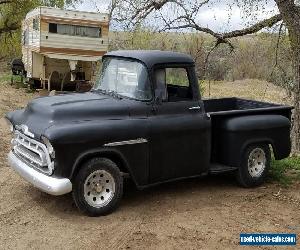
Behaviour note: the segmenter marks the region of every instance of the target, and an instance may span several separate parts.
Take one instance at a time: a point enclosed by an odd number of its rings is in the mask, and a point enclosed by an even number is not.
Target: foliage
[[[180,33],[162,32],[158,33],[147,29],[140,28],[132,32],[112,32],[110,42],[110,50],[127,49],[149,49],[170,50],[183,52],[191,55],[195,61],[198,78],[204,80],[215,80],[213,81],[226,80],[257,79],[269,81],[279,86],[288,88],[290,81],[293,77],[288,38],[284,36],[278,49],[275,42],[279,36],[272,33],[261,33],[257,35],[252,35],[234,39],[232,43],[235,48],[233,52],[225,45],[221,45],[212,52],[210,52],[214,44],[214,39],[202,33]],[[205,66],[208,53],[210,54],[206,65]]]
[[[291,184],[295,181],[300,181],[300,157],[291,157],[283,160],[277,161],[273,159],[272,159],[270,175],[270,180],[275,181],[280,183],[284,186],[287,186]]]
[[[20,30],[22,21],[25,17],[28,12],[34,8],[41,5],[48,6],[57,7],[62,8],[67,5],[73,4],[81,0],[20,0],[2,1],[0,0],[0,58],[10,59],[15,57],[20,56],[21,50],[21,32]]]
[[[11,80],[11,75],[6,73],[1,72],[0,75],[0,84],[5,84],[10,82]]]

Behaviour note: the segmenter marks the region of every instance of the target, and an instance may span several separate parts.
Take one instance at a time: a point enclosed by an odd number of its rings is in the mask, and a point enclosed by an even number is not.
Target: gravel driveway
[[[299,234],[300,230],[300,205],[299,184],[282,190],[277,184],[267,184],[262,187],[254,189],[243,189],[237,186],[233,178],[229,176],[216,176],[167,184],[143,191],[137,191],[129,181],[125,186],[125,194],[119,210],[105,217],[93,218],[86,217],[79,213],[72,201],[71,195],[55,197],[42,193],[25,182],[9,168],[6,162],[6,155],[9,151],[10,135],[3,119],[0,119],[0,135],[1,133],[0,153],[0,249],[108,249],[234,249],[238,247],[239,241],[239,233],[244,232],[291,232]],[[1,117],[8,111],[24,105],[36,95],[26,93],[22,90],[16,90],[7,85],[0,84],[0,111]]]

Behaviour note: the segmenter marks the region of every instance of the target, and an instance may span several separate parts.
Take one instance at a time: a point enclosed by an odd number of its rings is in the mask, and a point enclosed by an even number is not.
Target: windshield
[[[151,91],[150,84],[146,67],[143,64],[136,61],[114,58],[107,58],[103,60],[102,72],[94,87],[95,90],[100,90],[104,91],[108,93],[112,92],[117,94],[123,96],[140,100],[151,100]]]

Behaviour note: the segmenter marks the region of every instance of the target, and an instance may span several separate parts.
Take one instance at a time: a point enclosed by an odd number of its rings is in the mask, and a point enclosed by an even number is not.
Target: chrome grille
[[[12,147],[15,154],[22,160],[31,166],[40,170],[41,171],[50,175],[52,174],[54,164],[50,157],[46,146],[42,143],[30,138],[19,131],[17,129],[14,133],[14,137],[12,141]]]

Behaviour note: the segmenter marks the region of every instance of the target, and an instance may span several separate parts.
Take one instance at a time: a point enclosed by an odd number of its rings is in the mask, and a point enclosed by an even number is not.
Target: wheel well
[[[271,154],[273,152],[275,156],[276,153],[275,148],[272,142],[268,140],[254,140],[256,141],[251,141],[244,143],[241,149],[240,154],[241,152],[238,162],[236,162],[237,166],[240,166],[242,159],[242,157],[244,153],[248,147],[253,145],[262,144],[266,145],[270,150]]]
[[[114,162],[120,170],[121,172],[125,173],[129,173],[127,165],[124,159],[116,153],[112,152],[97,152],[99,153],[94,153],[88,154],[83,157],[79,160],[74,167],[72,172],[71,179],[75,178],[81,167],[84,164],[91,159],[97,157],[106,158]]]
[[[272,152],[275,154],[276,152],[275,153],[275,148],[272,142],[271,141],[263,140],[260,141],[259,139],[258,141],[250,142],[244,145],[246,146],[243,147],[243,151],[248,147],[252,145],[263,144],[264,144],[269,147],[269,148],[271,151]]]

